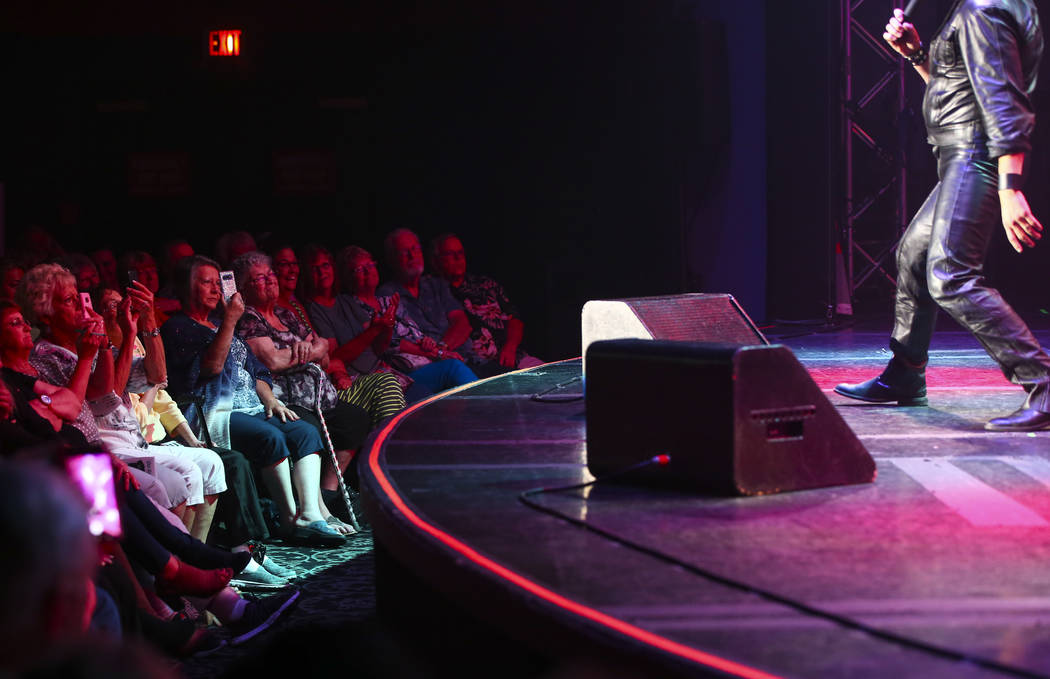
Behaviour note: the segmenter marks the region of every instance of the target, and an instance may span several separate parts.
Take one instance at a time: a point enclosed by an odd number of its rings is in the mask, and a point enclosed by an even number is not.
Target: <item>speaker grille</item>
[[[713,342],[748,345],[769,343],[730,295],[720,294],[693,294],[672,296],[628,299],[624,301],[630,306],[655,338],[674,341]]]

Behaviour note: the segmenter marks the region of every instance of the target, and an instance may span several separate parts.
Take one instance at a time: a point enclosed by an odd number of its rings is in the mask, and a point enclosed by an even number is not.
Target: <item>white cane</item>
[[[324,377],[324,371],[315,363],[308,363],[305,367],[313,373],[316,380],[314,411],[320,422],[326,447],[335,470],[340,491],[347,509],[351,523],[355,531],[360,531],[361,527],[357,520],[339,464],[321,407],[321,389]]]

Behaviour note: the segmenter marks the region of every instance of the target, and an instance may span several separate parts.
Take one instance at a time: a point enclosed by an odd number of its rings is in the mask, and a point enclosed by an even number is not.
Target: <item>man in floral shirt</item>
[[[449,283],[453,296],[461,302],[471,324],[472,329],[471,336],[473,352],[483,361],[495,361],[505,369],[525,368],[539,365],[544,362],[525,353],[521,346],[524,327],[516,308],[511,302],[502,286],[492,278],[466,272],[466,261],[462,243],[456,235],[450,233],[439,236],[431,241],[432,266],[434,271]]]

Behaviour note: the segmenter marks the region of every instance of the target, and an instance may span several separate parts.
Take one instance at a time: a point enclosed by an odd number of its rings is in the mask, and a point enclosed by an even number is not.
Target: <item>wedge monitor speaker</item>
[[[588,349],[586,387],[587,465],[594,476],[612,474],[657,454],[671,455],[667,466],[650,466],[621,477],[624,481],[723,495],[757,495],[820,487],[871,482],[875,477],[875,464],[868,452],[787,346],[628,340],[595,341]]]
[[[587,370],[586,358],[589,345],[594,341],[633,338],[640,339],[730,343],[752,345],[769,343],[733,297],[728,294],[693,293],[680,295],[610,300],[592,300],[585,303],[582,313],[582,337],[585,374]]]

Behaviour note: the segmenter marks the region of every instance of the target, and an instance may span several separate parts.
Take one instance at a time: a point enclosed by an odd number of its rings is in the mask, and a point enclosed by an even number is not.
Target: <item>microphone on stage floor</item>
[[[914,13],[920,3],[920,0],[910,0],[906,6],[903,11],[905,21],[909,23],[913,23]]]

